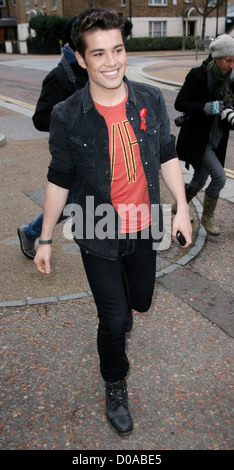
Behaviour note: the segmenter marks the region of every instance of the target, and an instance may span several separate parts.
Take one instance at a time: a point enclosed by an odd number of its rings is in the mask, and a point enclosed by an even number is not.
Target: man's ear
[[[82,68],[87,69],[86,63],[83,57],[76,51],[75,53],[75,57],[76,57],[78,63]]]

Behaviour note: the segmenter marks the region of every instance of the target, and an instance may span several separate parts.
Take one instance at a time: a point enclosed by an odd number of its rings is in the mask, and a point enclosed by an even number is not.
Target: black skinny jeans
[[[86,252],[82,249],[81,252],[85,270],[97,308],[99,320],[97,343],[100,360],[100,369],[103,379],[108,382],[115,382],[124,378],[129,370],[129,362],[125,350],[125,335],[129,317],[129,308],[142,312],[146,311],[150,308],[155,283],[156,263],[156,252],[152,247],[152,240],[151,236],[147,239],[141,239],[141,232],[138,232],[137,239],[132,239],[128,237],[119,241],[119,253],[116,261],[106,259],[98,257]]]

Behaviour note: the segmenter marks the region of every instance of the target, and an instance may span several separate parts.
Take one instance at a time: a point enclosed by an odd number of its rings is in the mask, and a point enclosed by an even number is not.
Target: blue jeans
[[[211,181],[204,192],[209,196],[216,199],[219,197],[220,192],[224,186],[226,181],[226,177],[224,169],[219,161],[210,144],[208,144],[204,155],[201,168],[199,172],[195,171],[192,179],[188,185],[186,185],[186,190],[194,196],[202,189],[210,175]]]
[[[43,212],[42,212],[26,226],[24,228],[26,237],[30,240],[33,241],[40,237],[42,228],[43,220]],[[67,200],[66,204],[71,204],[73,201],[73,190],[70,190]],[[57,223],[59,223],[68,218],[62,214],[59,218]]]
[[[135,240],[128,238],[119,241],[119,251],[117,259],[115,261],[95,256],[82,249],[81,252],[85,270],[97,308],[99,320],[97,340],[98,351],[100,360],[100,370],[104,380],[110,382],[115,382],[124,378],[128,372],[129,364],[125,349],[125,334],[129,316],[129,307],[141,312],[147,311],[150,307],[155,283],[156,261],[156,251],[152,249],[152,238],[146,239],[141,239],[141,232],[139,232]]]

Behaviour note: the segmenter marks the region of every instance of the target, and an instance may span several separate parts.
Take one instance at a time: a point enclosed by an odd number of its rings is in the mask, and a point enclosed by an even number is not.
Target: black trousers
[[[104,380],[110,382],[115,382],[124,378],[129,370],[129,362],[125,350],[125,339],[126,329],[128,322],[130,307],[140,312],[144,312],[148,310],[151,304],[152,297],[155,283],[156,263],[156,251],[153,249],[151,236],[146,239],[141,239],[141,232],[137,232],[137,239],[128,238],[119,240],[119,251],[117,259],[114,261],[98,257],[81,250],[82,257],[86,273],[97,308],[99,320],[97,343],[100,360],[100,370]]]

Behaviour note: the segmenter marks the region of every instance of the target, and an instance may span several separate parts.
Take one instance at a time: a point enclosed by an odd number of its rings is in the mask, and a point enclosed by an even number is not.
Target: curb
[[[183,84],[182,82],[176,82],[169,80],[161,78],[159,78],[155,76],[153,76],[145,72],[144,71],[143,67],[140,73],[139,71],[139,75],[146,79],[154,81],[160,83],[170,86],[172,86],[180,88],[184,85]]]
[[[9,307],[18,307],[22,306],[43,304],[60,302],[63,301],[68,301],[86,297],[92,296],[92,291],[84,291],[75,293],[56,296],[36,298],[28,298],[19,300],[5,301],[0,301],[0,308]],[[156,273],[155,279],[168,274],[190,262],[194,258],[197,256],[202,249],[205,243],[206,237],[206,231],[201,225],[194,245],[188,253],[180,258],[179,260]],[[200,221],[202,213],[202,205],[197,198],[193,198],[193,203],[197,211],[198,216]]]
[[[150,82],[154,82],[163,84],[167,86],[172,87],[181,88],[183,84],[184,83],[163,79],[165,78],[159,78],[144,72],[144,68],[146,68],[154,63],[152,59],[150,61],[138,64],[139,65],[129,65],[127,69],[127,75],[129,72],[130,76],[132,73],[134,77],[147,80]]]
[[[169,266],[165,268],[160,271],[156,272],[156,279],[164,275],[168,274],[190,262],[192,259],[196,257],[203,247],[205,243],[206,237],[206,233],[207,233],[203,226],[200,225],[200,226],[196,240],[194,245],[188,253],[182,257],[177,261]],[[197,198],[193,198],[193,203],[197,211],[198,216],[200,221],[201,219],[203,207],[202,205]]]
[[[6,142],[6,140],[5,135],[4,135],[0,133],[0,146],[3,146]]]

